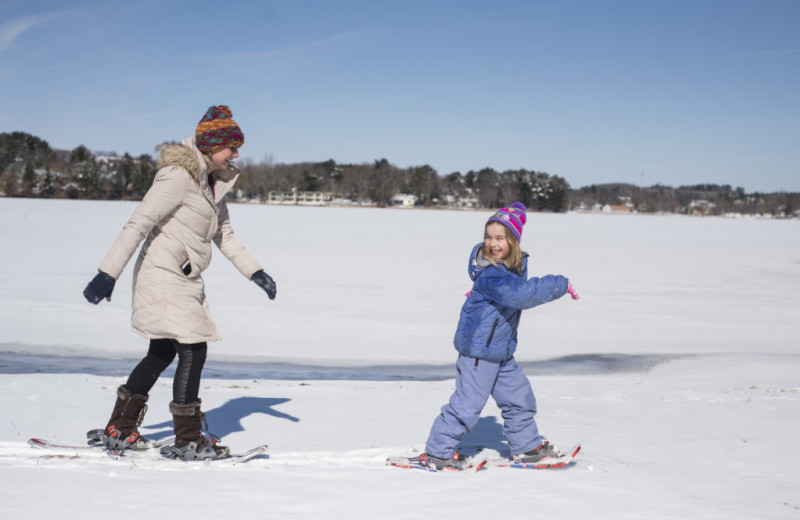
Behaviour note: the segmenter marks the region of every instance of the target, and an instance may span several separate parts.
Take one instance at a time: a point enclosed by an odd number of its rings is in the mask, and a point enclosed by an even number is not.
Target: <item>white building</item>
[[[325,205],[326,198],[324,192],[301,191],[291,190],[285,191],[269,191],[267,202],[268,204],[289,205]]]
[[[392,199],[392,206],[410,207],[414,207],[417,201],[417,197],[413,195],[405,194],[396,194]]]

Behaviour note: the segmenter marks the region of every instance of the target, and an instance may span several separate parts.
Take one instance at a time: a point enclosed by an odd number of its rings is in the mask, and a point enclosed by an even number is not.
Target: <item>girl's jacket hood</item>
[[[494,267],[492,263],[483,255],[483,243],[479,243],[472,250],[468,267],[468,272],[471,279],[474,282],[487,268]],[[523,252],[523,259],[521,276],[525,276],[527,272],[527,266],[528,254]],[[507,270],[504,265],[502,268]]]
[[[473,287],[463,306],[454,340],[454,344],[459,353],[474,358],[500,362],[510,359],[515,354],[517,343],[517,331],[522,310],[555,300],[566,293],[568,280],[560,275],[549,275],[539,278],[527,278],[527,266],[528,254],[524,255],[521,273],[509,270],[503,264],[493,265],[483,256],[482,250],[483,244],[479,243],[471,251],[468,266],[468,273],[473,282]]]

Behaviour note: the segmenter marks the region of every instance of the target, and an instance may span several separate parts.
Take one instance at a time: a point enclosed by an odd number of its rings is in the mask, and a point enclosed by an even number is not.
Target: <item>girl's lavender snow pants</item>
[[[477,423],[489,396],[493,397],[501,411],[504,422],[503,428],[512,454],[521,454],[537,448],[543,441],[536,424],[535,417],[537,411],[536,400],[529,381],[519,366],[513,358],[500,363],[486,361],[459,355],[457,367],[456,389],[448,403],[442,407],[441,413],[434,422],[426,446],[426,453],[439,458],[451,458],[456,451],[461,440]]]

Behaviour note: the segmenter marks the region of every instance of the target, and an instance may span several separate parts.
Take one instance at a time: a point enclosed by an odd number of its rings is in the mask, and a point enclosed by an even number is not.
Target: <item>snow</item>
[[[131,262],[117,285],[112,301],[91,307],[80,293],[137,203],[52,200],[0,199],[0,403],[0,500],[3,518],[82,518],[95,514],[121,516],[145,512],[151,517],[244,515],[257,518],[459,518],[489,515],[493,518],[797,518],[800,513],[800,451],[796,439],[800,417],[800,221],[638,215],[530,214],[522,246],[532,254],[531,275],[565,274],[582,296],[578,302],[565,298],[523,314],[518,355],[538,397],[540,430],[562,448],[580,441],[584,448],[572,468],[550,471],[488,470],[473,474],[436,474],[385,467],[384,458],[423,450],[430,425],[453,390],[455,353],[452,338],[464,293],[470,288],[465,257],[481,234],[486,212],[231,205],[233,228],[278,284],[278,298],[272,302],[217,252],[206,278],[208,297],[224,341],[211,344],[201,394],[210,427],[236,452],[267,441],[270,454],[240,465],[169,462],[149,453],[126,460],[29,448],[25,440],[36,435],[68,444],[82,443],[86,429],[104,426],[118,386],[143,353],[147,341],[129,331]],[[481,445],[489,455],[507,455],[499,412],[490,401],[477,427],[464,440],[466,453]],[[169,371],[153,390],[142,432],[157,440],[171,434]]]

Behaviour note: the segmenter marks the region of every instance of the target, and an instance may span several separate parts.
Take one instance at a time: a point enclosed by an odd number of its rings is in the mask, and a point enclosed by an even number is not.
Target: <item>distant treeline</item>
[[[742,188],[733,189],[729,186],[704,185],[673,188],[659,185],[647,188],[626,184],[608,184],[572,189],[566,180],[558,176],[526,169],[499,171],[490,168],[441,175],[429,165],[400,168],[383,159],[361,164],[341,164],[331,161],[287,164],[280,163],[240,161],[241,176],[231,197],[237,200],[267,201],[271,191],[325,192],[333,199],[386,206],[399,194],[414,195],[417,205],[427,207],[496,207],[516,200],[521,201],[531,210],[560,212],[579,209],[594,210],[612,207],[641,212],[667,212],[713,214],[740,213],[747,214],[792,215],[800,212],[800,193],[746,194]],[[155,158],[147,154],[134,157],[126,153],[120,156],[115,152],[92,152],[82,145],[71,151],[53,150],[46,141],[23,131],[0,134],[0,195],[9,196],[105,199],[141,199],[153,180]]]
[[[699,215],[727,215],[731,214],[754,215],[767,215],[777,217],[800,217],[800,192],[754,193],[747,193],[740,187],[734,189],[729,185],[702,184],[675,188],[661,185],[656,185],[649,187],[640,187],[630,184],[604,184],[585,187],[570,192],[570,209],[586,209],[609,206],[622,205],[633,211],[643,213],[677,213]]]

